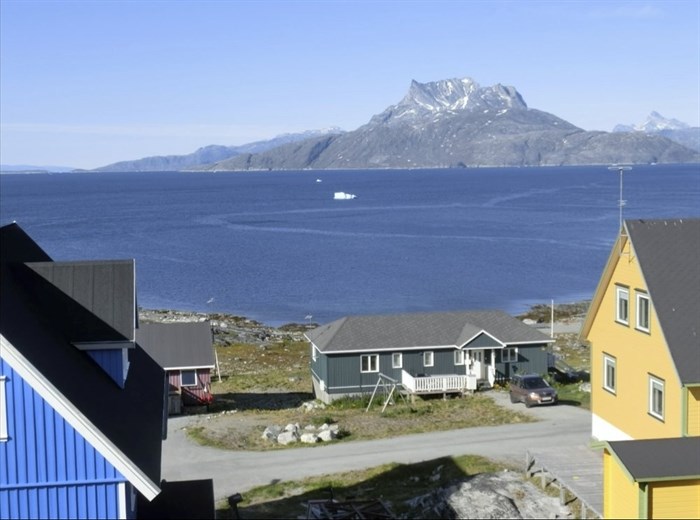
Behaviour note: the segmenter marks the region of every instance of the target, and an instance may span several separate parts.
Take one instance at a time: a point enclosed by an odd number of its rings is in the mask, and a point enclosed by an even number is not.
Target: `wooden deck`
[[[588,512],[592,512],[599,518],[603,518],[603,475],[602,450],[598,451],[593,450],[587,446],[570,447],[539,450],[527,450],[525,472],[527,477],[540,475],[543,489],[548,484],[558,485],[560,492],[560,501],[564,503],[564,489],[568,490],[579,499],[582,505],[581,518],[586,518]]]

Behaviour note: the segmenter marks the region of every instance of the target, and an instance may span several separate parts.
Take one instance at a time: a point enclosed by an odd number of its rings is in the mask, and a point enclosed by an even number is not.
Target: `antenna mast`
[[[623,198],[623,172],[631,170],[633,168],[630,166],[617,165],[613,165],[607,168],[610,170],[617,170],[619,173],[619,198],[618,202],[619,206],[619,230],[621,236],[623,232],[623,208],[627,202]]]
[[[617,170],[619,173],[619,219],[620,231],[622,231],[623,217],[623,206],[625,206],[626,202],[623,198],[623,172],[628,171],[632,169],[630,166],[614,165],[607,168],[610,170]]]

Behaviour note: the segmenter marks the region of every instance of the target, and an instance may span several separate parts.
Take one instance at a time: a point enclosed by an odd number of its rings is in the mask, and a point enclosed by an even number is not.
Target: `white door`
[[[469,350],[469,357],[471,368],[470,373],[477,376],[478,379],[484,379],[484,359],[482,350]]]

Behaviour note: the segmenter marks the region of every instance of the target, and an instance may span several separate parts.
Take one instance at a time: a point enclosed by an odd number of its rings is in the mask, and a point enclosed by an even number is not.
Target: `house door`
[[[484,379],[485,375],[484,372],[485,363],[484,362],[484,354],[483,350],[469,350],[469,359],[471,368],[470,373],[477,376],[477,379]]]

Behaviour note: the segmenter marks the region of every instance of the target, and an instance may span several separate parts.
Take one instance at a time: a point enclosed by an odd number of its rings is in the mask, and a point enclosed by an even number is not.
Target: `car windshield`
[[[528,389],[532,389],[545,388],[549,386],[542,378],[528,378],[523,380],[523,386]]]

